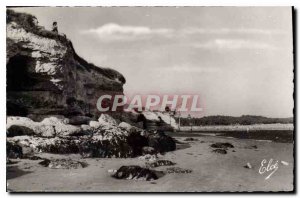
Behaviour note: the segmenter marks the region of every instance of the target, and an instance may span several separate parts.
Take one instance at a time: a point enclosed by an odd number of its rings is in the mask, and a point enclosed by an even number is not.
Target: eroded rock
[[[156,162],[148,163],[147,162],[147,166],[151,167],[152,168],[163,166],[171,166],[177,164],[173,162],[168,160],[157,160]]]
[[[67,119],[55,117],[44,118],[42,122],[35,122],[30,119],[21,117],[8,117],[8,137],[7,141],[14,147],[9,147],[8,150],[12,156],[17,156],[15,147],[20,147],[23,155],[27,157],[39,152],[46,152],[60,154],[75,153],[79,153],[84,157],[135,157],[146,153],[153,154],[159,152],[166,152],[175,149],[175,143],[172,138],[162,133],[148,136],[149,135],[142,135],[141,129],[132,130],[127,128],[121,127],[114,125],[116,122],[112,117],[102,114],[101,123],[95,121],[90,121],[90,125],[86,125],[76,126],[69,124]],[[96,122],[97,127],[91,126],[92,122]],[[20,124],[18,125],[11,125],[13,124]]]
[[[218,143],[211,144],[212,149],[213,148],[226,149],[230,148],[234,148],[234,147],[231,143],[227,143],[217,142]]]
[[[178,167],[170,167],[166,169],[166,173],[190,173],[193,171],[190,169],[185,169]]]
[[[50,159],[45,159],[39,163],[41,165],[45,167],[47,167],[53,169],[73,169],[84,168],[89,165],[88,164],[84,162],[77,161],[70,159],[54,159],[48,160]]]
[[[107,114],[101,114],[101,115],[98,120],[98,122],[99,122],[101,126],[116,126],[118,125],[115,119],[114,119],[110,116]]]
[[[38,122],[35,122],[28,118],[24,117],[18,117],[8,116],[7,119],[7,126],[6,124],[7,132],[7,137],[19,136],[22,135],[35,135],[43,137],[53,137],[56,135],[55,130],[53,126]]]
[[[116,173],[113,174],[113,177],[119,179],[138,180],[145,180],[147,181],[156,180],[159,178],[156,171],[148,169],[149,168],[143,168],[139,166],[123,166],[119,168]]]
[[[211,152],[222,154],[227,154],[227,151],[224,149],[215,149]]]

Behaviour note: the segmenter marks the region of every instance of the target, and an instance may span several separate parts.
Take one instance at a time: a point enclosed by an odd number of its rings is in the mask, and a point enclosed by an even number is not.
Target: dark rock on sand
[[[197,140],[199,139],[190,137],[185,139],[183,140],[185,141],[199,141]]]
[[[43,160],[44,158],[37,156],[32,156],[27,159],[34,160]]]
[[[234,146],[230,143],[224,143],[218,142],[211,145],[212,148],[226,149],[230,148],[234,148]]]
[[[255,145],[252,145],[244,147],[246,149],[255,149],[259,148]]]
[[[178,167],[169,167],[171,168],[167,168],[166,171],[168,173],[190,173],[193,171],[189,169],[185,169]]]
[[[211,152],[222,154],[227,154],[227,151],[224,149],[215,149]]]
[[[159,160],[157,161],[152,163],[148,163],[147,165],[152,168],[158,167],[161,166],[171,166],[177,164],[173,162],[168,160]]]
[[[69,159],[57,159],[53,160],[45,159],[43,161],[39,163],[41,165],[45,167],[48,167],[54,169],[72,169],[85,168],[87,165],[88,164],[83,162],[77,161],[76,161]]]
[[[138,166],[121,166],[113,176],[114,178],[121,179],[127,179],[140,180],[144,180],[148,181],[152,180],[156,180],[159,178],[157,172],[157,171],[152,170]]]

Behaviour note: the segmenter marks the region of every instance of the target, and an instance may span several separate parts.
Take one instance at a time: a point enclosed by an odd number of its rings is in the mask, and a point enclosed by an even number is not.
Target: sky
[[[293,51],[292,28],[292,13],[290,7],[76,7],[39,7],[33,8],[27,7],[25,8],[15,8],[16,11],[25,12],[35,15],[41,25],[50,30],[53,21],[58,21],[58,31],[65,34],[72,42],[78,54],[86,60],[98,66],[112,68],[122,73],[125,77],[124,93],[129,96],[136,93],[145,94],[198,94],[203,111],[197,116],[222,115],[238,116],[245,115],[260,115],[270,117],[293,117]]]

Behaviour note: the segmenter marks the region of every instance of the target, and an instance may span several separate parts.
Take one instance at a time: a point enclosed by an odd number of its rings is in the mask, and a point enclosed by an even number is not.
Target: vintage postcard
[[[294,100],[293,7],[196,7],[7,7],[6,12],[6,166],[7,192],[294,192],[295,169],[294,162]]]

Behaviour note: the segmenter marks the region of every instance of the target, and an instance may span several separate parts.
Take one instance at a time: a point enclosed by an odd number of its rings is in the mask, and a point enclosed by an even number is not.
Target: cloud
[[[266,43],[254,41],[253,40],[233,39],[215,39],[210,41],[201,43],[192,44],[192,46],[196,48],[207,49],[228,49],[232,50],[245,49],[266,49],[273,50],[277,48],[273,46]]]
[[[81,33],[86,34],[92,34],[96,35],[102,40],[109,40],[107,41],[116,40],[131,40],[141,38],[148,38],[155,35],[158,35],[166,37],[170,36],[170,33],[171,35],[173,31],[172,29],[162,28],[152,28],[144,26],[124,26],[112,23],[108,23],[95,29],[91,29],[82,31]]]
[[[178,39],[187,37],[193,35],[204,35],[202,34],[210,35],[213,37],[217,35],[220,36],[226,36],[230,35],[235,36],[238,34],[243,35],[264,35],[269,36],[274,35],[283,34],[284,32],[277,30],[243,28],[223,28],[213,29],[209,28],[189,27],[180,29],[162,28],[152,28],[145,26],[139,26],[121,25],[113,23],[108,23],[99,27],[81,31],[82,34],[86,34],[93,35],[97,36],[101,41],[109,41],[107,42],[116,41],[132,41],[140,39],[148,39],[153,37],[172,38]],[[235,45],[245,45],[241,41],[237,41],[240,43],[235,42]],[[216,45],[222,45],[222,41],[216,41]]]
[[[203,28],[189,27],[191,28],[187,28],[180,31],[182,32],[180,33],[189,35],[192,34],[223,34],[221,35],[230,34],[255,34],[266,35],[283,34],[284,32],[279,30],[273,29],[274,30],[264,29],[246,28],[230,28],[232,29],[226,28],[213,29],[209,28]]]
[[[206,67],[200,66],[189,64],[182,64],[180,65],[176,65],[167,67],[159,68],[158,68],[159,70],[163,69],[163,70],[172,72],[187,73],[215,73],[220,71],[220,68],[216,67]]]

